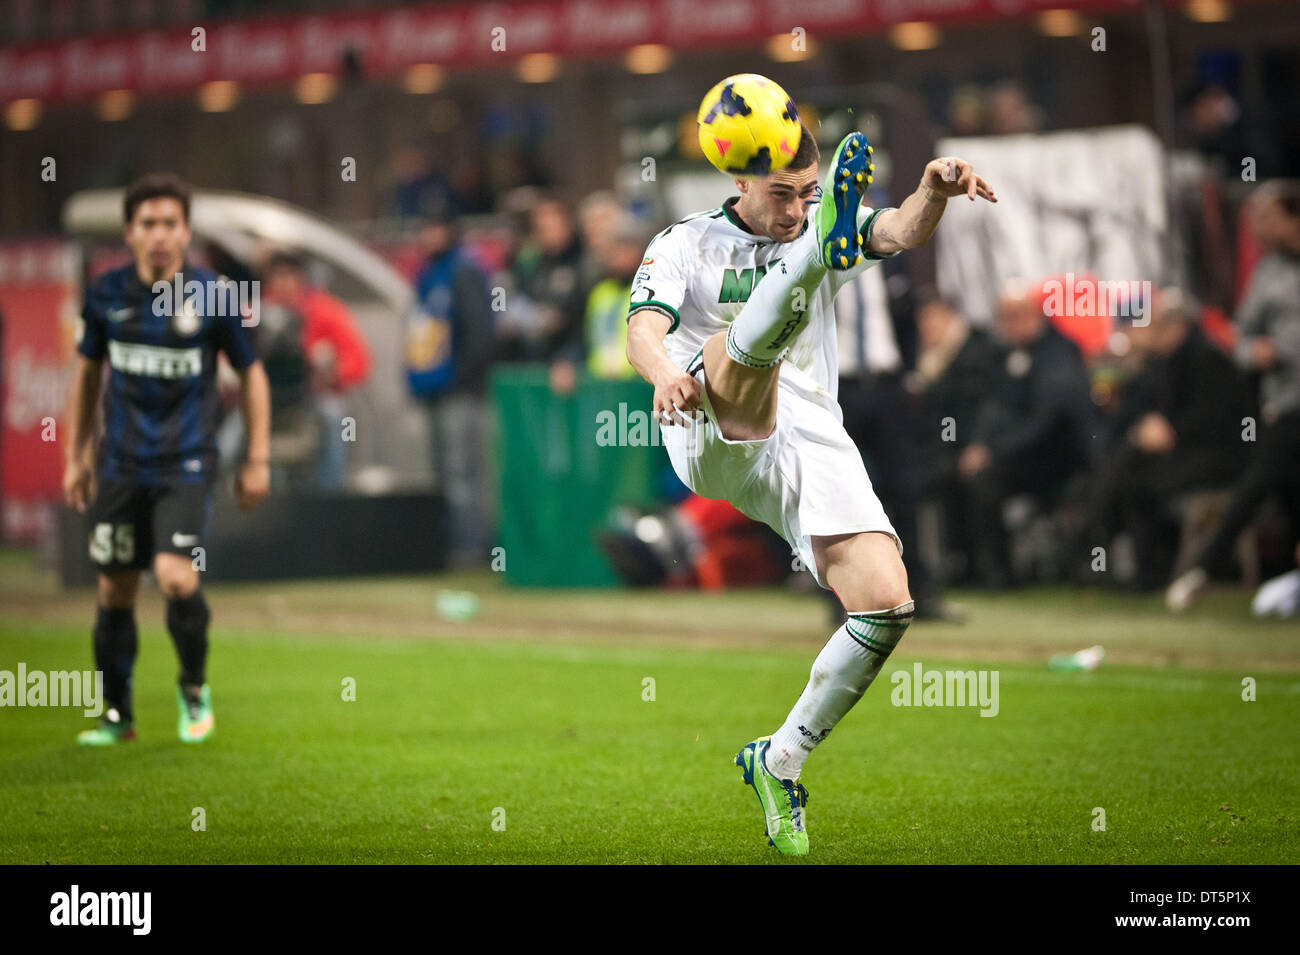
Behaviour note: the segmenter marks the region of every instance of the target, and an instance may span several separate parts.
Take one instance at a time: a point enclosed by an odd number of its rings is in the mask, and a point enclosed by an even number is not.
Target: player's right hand
[[[240,467],[235,478],[235,494],[240,511],[250,511],[270,495],[270,477],[269,464],[265,461],[258,461],[245,461]]]
[[[66,463],[63,476],[63,492],[65,501],[69,507],[81,513],[85,513],[94,494],[94,469],[81,461]]]
[[[687,418],[693,416],[701,404],[701,385],[696,378],[684,372],[679,371],[654,384],[653,411],[656,419],[661,425],[670,426],[676,424],[687,426],[689,422]]]

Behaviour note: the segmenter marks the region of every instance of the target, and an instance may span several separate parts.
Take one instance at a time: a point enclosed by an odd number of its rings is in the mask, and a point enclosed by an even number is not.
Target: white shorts
[[[764,523],[780,533],[821,586],[829,589],[817,570],[810,538],[876,530],[891,535],[902,554],[902,544],[875,493],[859,452],[843,427],[839,406],[825,392],[795,380],[783,371],[779,378],[777,420],[773,435],[759,440],[730,440],[722,436],[705,387],[702,391],[704,413],[686,428],[679,425],[662,427],[662,438],[677,476],[693,491],[703,497],[726,500],[747,516]],[[704,385],[704,372],[701,366],[695,377]]]

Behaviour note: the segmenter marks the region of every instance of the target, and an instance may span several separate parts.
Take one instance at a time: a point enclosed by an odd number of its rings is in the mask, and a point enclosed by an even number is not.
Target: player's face
[[[783,170],[762,178],[737,181],[742,194],[738,204],[740,215],[751,228],[780,242],[793,241],[799,234],[809,210],[816,200],[818,181],[816,163],[795,173]]]
[[[134,254],[139,272],[155,280],[168,277],[180,269],[191,234],[180,200],[168,197],[160,197],[146,200],[139,204],[132,219],[124,228],[124,239]]]

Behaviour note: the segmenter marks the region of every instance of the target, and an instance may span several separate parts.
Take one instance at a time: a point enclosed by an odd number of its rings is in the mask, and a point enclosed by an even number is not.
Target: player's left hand
[[[950,198],[966,194],[972,202],[978,196],[994,203],[998,201],[991,186],[984,180],[975,174],[970,163],[958,157],[940,157],[927,164],[922,179],[922,184],[945,198]]]
[[[236,496],[240,509],[244,511],[251,510],[268,497],[270,489],[270,479],[269,464],[265,462],[244,461],[236,475],[235,488]]]

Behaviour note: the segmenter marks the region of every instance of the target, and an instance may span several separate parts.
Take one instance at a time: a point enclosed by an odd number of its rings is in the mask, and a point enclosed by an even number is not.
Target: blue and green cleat
[[[771,844],[783,855],[808,855],[809,845],[804,812],[809,796],[804,786],[798,782],[778,778],[767,769],[765,759],[770,737],[762,737],[745,745],[735,758],[735,764],[742,768],[744,783],[752,787],[757,794],[764,813],[765,831]]]
[[[843,139],[837,148],[822,187],[822,196],[815,214],[816,235],[822,261],[829,270],[847,270],[860,263],[863,240],[858,228],[857,213],[862,197],[873,178],[874,165],[871,161],[872,149],[863,133],[853,131]]]
[[[200,743],[211,735],[215,725],[211,702],[210,687],[205,683],[199,690],[197,697],[189,697],[184,688],[178,687],[177,692],[179,713],[178,734],[183,743]]]

